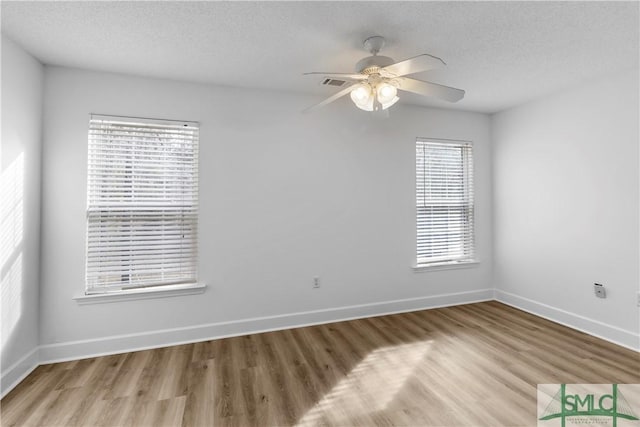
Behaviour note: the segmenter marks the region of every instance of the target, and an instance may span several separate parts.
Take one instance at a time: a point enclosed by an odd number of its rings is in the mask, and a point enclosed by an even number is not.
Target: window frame
[[[80,304],[109,302],[121,299],[142,299],[204,292],[205,286],[198,280],[199,179],[199,123],[194,121],[155,119],[129,116],[90,114],[88,140],[86,234],[84,295],[75,298]],[[104,194],[117,193],[119,189],[122,194],[119,207],[111,209],[118,212],[106,217],[133,224],[149,227],[153,237],[158,236],[162,247],[168,246],[168,256],[163,249],[155,256],[142,255],[142,264],[147,268],[156,264],[149,259],[159,256],[159,266],[163,271],[166,263],[179,265],[178,272],[168,275],[179,277],[174,280],[166,279],[164,273],[152,272],[152,281],[146,282],[142,279],[134,283],[130,276],[120,284],[102,283],[90,276],[89,267],[98,268],[99,274],[104,274],[99,262],[90,261],[90,249],[98,252],[97,258],[102,257],[102,242],[91,245],[90,238],[103,238],[109,243],[109,232],[103,233],[89,230],[93,221],[110,210],[105,207]],[[178,234],[189,233],[187,240],[181,241],[185,236],[178,236],[179,243],[165,244],[166,217],[171,219],[180,228]],[[143,166],[154,165],[159,171],[143,172],[137,180],[126,174],[128,164],[136,161],[137,156]],[[105,184],[113,175],[100,179],[97,165],[104,165],[124,173],[120,184]],[[130,136],[108,140],[103,134],[96,138],[96,127],[99,122],[103,122],[106,130],[124,133],[122,129],[131,128]],[[137,186],[150,188],[149,193],[136,196],[133,191],[122,191],[128,184],[132,187]],[[141,209],[157,223],[135,218],[136,208]],[[125,146],[112,155],[99,154],[100,150],[110,149],[115,145]],[[122,233],[120,225],[112,225],[117,234]],[[188,158],[184,170],[175,168],[184,163],[184,158]],[[179,146],[176,152],[176,138],[184,140]],[[135,233],[128,232],[132,237],[126,241],[135,242]],[[134,252],[130,249],[120,249],[119,253]],[[181,173],[188,178],[174,178]],[[187,193],[180,193],[186,188],[190,188]],[[160,154],[161,160],[152,160]],[[122,141],[132,144],[127,147]],[[145,254],[148,248],[140,250]]]
[[[415,141],[415,147],[416,151],[414,175],[415,216],[415,245],[414,262],[413,267],[414,271],[422,271],[473,267],[479,263],[476,254],[475,223],[474,174],[474,146],[472,141],[436,138],[418,137]],[[463,254],[458,256],[444,257],[434,257],[430,262],[428,257],[420,257],[420,245],[425,242],[420,236],[420,198],[419,191],[424,189],[418,181],[420,172],[419,157],[419,149],[427,146],[431,143],[435,146],[452,146],[461,148],[462,162],[461,170],[463,174],[463,197],[459,200],[457,205],[466,210],[464,217],[464,223],[465,231],[460,232],[464,240],[461,244],[463,248]],[[423,195],[422,203],[426,204],[425,196]],[[445,207],[454,205],[439,205]]]

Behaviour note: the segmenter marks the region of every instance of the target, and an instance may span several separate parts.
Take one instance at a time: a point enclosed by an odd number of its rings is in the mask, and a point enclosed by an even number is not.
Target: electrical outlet
[[[601,298],[606,298],[606,291],[603,285],[602,284],[594,283],[594,290],[596,297]]]
[[[314,277],[313,280],[313,288],[320,288],[320,278],[318,277]]]

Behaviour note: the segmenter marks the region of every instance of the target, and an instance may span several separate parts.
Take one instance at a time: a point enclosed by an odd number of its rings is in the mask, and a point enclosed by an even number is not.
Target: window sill
[[[200,283],[186,285],[176,285],[142,289],[126,290],[118,292],[78,296],[73,298],[79,305],[99,304],[134,300],[151,299],[179,296],[198,294],[204,293],[207,285]]]
[[[439,263],[427,264],[422,264],[413,266],[412,269],[416,272],[421,272],[441,270],[457,269],[464,268],[469,268],[476,267],[481,263],[476,260],[470,260],[468,261],[444,262]]]

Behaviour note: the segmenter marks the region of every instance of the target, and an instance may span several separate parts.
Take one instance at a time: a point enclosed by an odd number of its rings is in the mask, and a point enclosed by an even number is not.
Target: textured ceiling
[[[465,99],[455,104],[403,95],[402,102],[486,112],[494,112],[614,71],[638,66],[639,36],[639,2],[178,2],[18,2],[2,1],[2,31],[46,64],[50,64],[181,80],[329,95],[337,90],[319,85],[319,78],[301,75],[307,71],[334,71],[351,72],[355,63],[367,54],[362,48],[362,41],[370,35],[383,35],[388,41],[381,54],[400,60],[425,52],[440,57],[449,65],[445,69],[418,74],[418,78],[465,89],[467,93]]]

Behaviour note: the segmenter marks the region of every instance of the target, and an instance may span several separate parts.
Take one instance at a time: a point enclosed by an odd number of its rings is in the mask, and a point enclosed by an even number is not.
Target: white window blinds
[[[473,186],[473,163],[472,144],[468,142],[418,139],[416,143],[416,189],[417,211],[417,266],[439,263],[472,261],[474,257],[474,209]]]
[[[197,279],[198,177],[198,155],[199,129],[196,123],[161,122],[103,116],[92,116],[89,126],[86,287],[88,294],[114,291],[142,287],[194,283]]]

